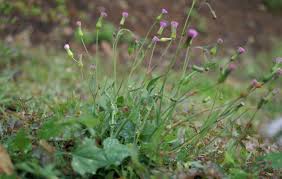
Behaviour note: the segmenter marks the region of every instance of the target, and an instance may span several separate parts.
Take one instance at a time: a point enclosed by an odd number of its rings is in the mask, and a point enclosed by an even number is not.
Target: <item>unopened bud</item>
[[[194,29],[190,28],[192,29],[188,29],[186,43],[185,41],[184,48],[186,48],[190,45],[191,45],[193,39],[197,37],[198,36],[198,32]]]
[[[179,24],[178,22],[174,21],[172,21],[171,24],[171,37],[172,39],[176,39],[177,33],[177,28]]]
[[[84,33],[83,35],[82,28],[82,26],[81,21],[77,21],[77,23],[76,23],[78,27],[78,35],[81,37],[83,37]]]
[[[123,12],[122,15],[121,22],[120,20],[120,25],[123,26],[127,17],[128,17],[128,12]]]
[[[65,44],[64,47],[64,48],[66,51],[69,57],[73,58],[74,57],[73,53],[70,48],[69,44]]]

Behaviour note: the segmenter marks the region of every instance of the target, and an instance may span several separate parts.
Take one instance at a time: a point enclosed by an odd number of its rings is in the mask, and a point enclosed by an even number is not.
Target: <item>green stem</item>
[[[149,62],[147,70],[148,73],[150,73],[152,69],[151,68],[152,59],[153,57],[156,45],[156,43],[154,43],[153,46],[152,51]]]
[[[96,87],[100,86],[98,84],[98,75],[99,65],[98,67],[99,63],[98,65],[99,51],[99,30],[97,30],[96,35],[96,55],[95,62],[96,60],[95,66],[96,64],[95,77],[95,84],[98,86]],[[98,91],[98,88],[97,89]]]

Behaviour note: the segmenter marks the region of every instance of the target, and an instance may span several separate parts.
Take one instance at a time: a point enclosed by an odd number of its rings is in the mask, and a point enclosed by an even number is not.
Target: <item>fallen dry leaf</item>
[[[46,141],[44,140],[40,140],[39,142],[40,146],[44,148],[47,152],[52,154],[53,153],[55,152],[55,148]]]
[[[5,149],[1,144],[0,146],[0,174],[3,173],[8,174],[6,175],[10,175],[13,174],[14,170],[14,168],[9,155]]]

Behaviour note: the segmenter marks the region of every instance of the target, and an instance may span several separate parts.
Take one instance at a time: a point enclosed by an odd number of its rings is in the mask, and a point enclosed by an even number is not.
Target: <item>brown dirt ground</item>
[[[278,13],[274,14],[266,10],[261,1],[263,0],[208,0],[217,15],[217,19],[214,20],[207,6],[202,4],[196,7],[200,18],[206,22],[205,29],[201,31],[201,36],[198,41],[205,44],[213,42],[220,36],[225,40],[225,44],[229,47],[235,47],[239,45],[247,45],[251,47],[255,50],[268,50],[272,42],[282,37],[282,13]],[[74,25],[74,23],[79,17],[86,16],[91,20],[85,22],[89,27],[93,27],[101,9],[105,9],[108,14],[108,19],[118,25],[120,19],[120,15],[123,10],[127,10],[130,15],[128,26],[140,35],[144,35],[152,22],[154,17],[160,12],[161,8],[166,8],[169,12],[168,20],[176,20],[183,23],[185,16],[185,7],[189,7],[192,0],[98,0],[92,1],[83,0],[79,1],[68,1],[68,11],[70,15],[70,24],[62,27],[66,28]],[[58,35],[54,35],[53,31],[60,32],[61,26],[55,24],[45,23],[35,18],[31,19],[22,18],[17,25],[4,27],[5,33],[1,35],[7,38],[7,33],[15,36],[20,32],[31,27],[32,31],[30,34],[32,44],[41,43],[46,43],[47,41],[54,42],[61,45],[65,40],[66,36]],[[191,25],[197,29],[198,21],[193,21]],[[21,15],[17,15],[17,19],[21,19]],[[81,12],[85,13],[82,16]]]

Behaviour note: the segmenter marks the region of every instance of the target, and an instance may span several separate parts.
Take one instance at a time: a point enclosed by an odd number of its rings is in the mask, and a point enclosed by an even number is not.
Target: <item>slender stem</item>
[[[153,46],[152,51],[149,62],[147,70],[148,73],[152,72],[151,71],[151,66],[152,60],[156,46],[156,43],[154,43]]]
[[[127,29],[119,29],[119,31],[118,31],[115,39],[113,45],[113,67],[114,72],[113,76],[114,74],[115,86],[114,84],[115,88],[115,93],[117,90],[117,55],[118,57],[117,47],[119,40],[123,32],[127,32],[131,34],[132,35],[133,35],[132,31],[131,31]]]
[[[97,30],[96,35],[96,56],[95,60],[96,64],[95,62],[96,67],[95,74],[95,84],[98,86],[96,87],[100,86],[98,84],[98,75],[99,65],[98,67],[99,63],[98,65],[99,51],[99,30]]]
[[[84,74],[83,67],[80,67],[81,77],[82,77],[82,81],[84,81]]]
[[[91,59],[92,58],[88,50],[84,41],[83,37],[81,37],[81,41],[83,46],[85,50],[87,55],[88,55],[89,59]]]
[[[182,71],[182,79],[185,77],[186,71],[189,64],[190,56],[190,47],[188,47],[186,51],[184,63]]]
[[[173,41],[171,40],[168,44],[163,53],[162,54],[159,59],[161,60],[167,53],[172,44]]]

